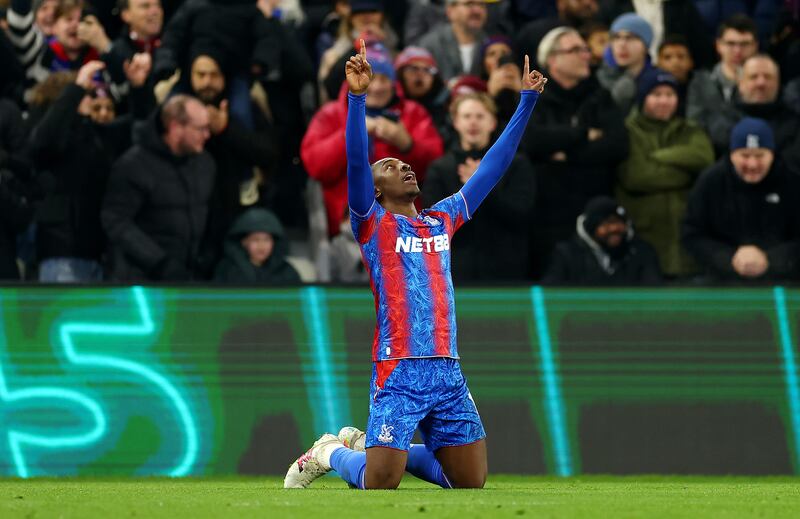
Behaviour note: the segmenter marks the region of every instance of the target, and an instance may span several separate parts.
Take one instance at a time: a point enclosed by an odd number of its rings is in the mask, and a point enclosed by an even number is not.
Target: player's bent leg
[[[408,454],[406,451],[384,447],[368,447],[366,450],[366,469],[364,483],[365,489],[396,489],[399,485],[405,471]]]
[[[484,488],[488,473],[488,466],[486,444],[485,438],[466,445],[442,447],[434,453],[441,464],[446,476],[454,488]]]

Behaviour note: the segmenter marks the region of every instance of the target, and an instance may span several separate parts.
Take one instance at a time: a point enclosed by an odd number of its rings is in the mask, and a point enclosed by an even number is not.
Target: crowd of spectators
[[[526,55],[549,78],[513,162],[482,207],[453,240],[453,274],[455,281],[599,285],[728,282],[790,282],[800,278],[800,1],[787,0],[0,0],[0,281],[81,282],[207,282],[278,285],[306,282],[368,282],[348,218],[345,150],[346,90],[344,64],[364,40],[374,75],[366,99],[371,161],[391,155],[412,165],[421,188],[420,210],[455,192],[476,172],[482,157],[512,115],[519,98],[522,56]]]

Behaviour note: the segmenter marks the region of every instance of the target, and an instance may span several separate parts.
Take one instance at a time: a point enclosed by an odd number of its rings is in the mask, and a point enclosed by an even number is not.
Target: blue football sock
[[[452,488],[452,486],[446,477],[440,464],[433,452],[427,450],[426,446],[419,444],[412,444],[408,452],[408,458],[406,468],[407,471],[416,477],[428,482],[441,486],[443,488]]]
[[[330,462],[331,467],[338,473],[343,480],[353,487],[361,489],[365,489],[364,480],[366,465],[366,453],[354,451],[348,448],[345,447],[336,449],[331,455]]]

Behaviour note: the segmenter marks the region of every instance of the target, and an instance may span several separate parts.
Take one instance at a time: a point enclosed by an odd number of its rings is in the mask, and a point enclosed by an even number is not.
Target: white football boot
[[[365,441],[366,433],[352,426],[346,426],[339,431],[338,436],[339,441],[343,443],[345,447],[352,449],[352,450],[361,452],[365,451]]]
[[[306,488],[314,481],[327,473],[331,470],[330,461],[331,453],[337,448],[344,447],[337,436],[327,433],[319,438],[308,451],[291,464],[286,474],[284,481],[284,488]]]

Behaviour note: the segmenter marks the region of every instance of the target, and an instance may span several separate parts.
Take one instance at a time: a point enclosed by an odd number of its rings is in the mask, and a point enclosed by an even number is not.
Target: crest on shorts
[[[378,440],[383,443],[391,443],[393,440],[392,432],[393,430],[393,426],[389,426],[384,423],[381,427],[381,432],[378,437]]]

